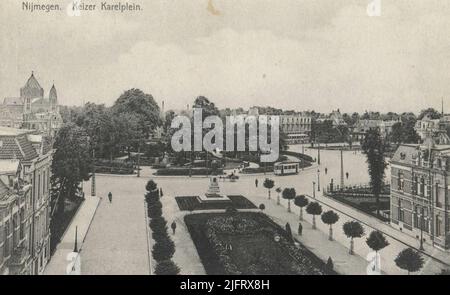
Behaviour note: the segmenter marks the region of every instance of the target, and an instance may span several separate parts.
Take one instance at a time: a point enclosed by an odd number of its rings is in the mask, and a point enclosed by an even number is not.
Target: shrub
[[[154,218],[161,217],[162,215],[162,204],[159,202],[156,203],[148,207],[148,215],[150,218]]]
[[[156,242],[153,247],[152,252],[152,257],[158,262],[172,258],[173,255],[175,251],[175,247],[173,242],[169,239],[164,239]]]
[[[148,192],[152,192],[156,190],[157,189],[157,185],[156,182],[152,181],[154,180],[149,180],[146,185],[146,189]]]
[[[163,232],[164,230],[167,231],[167,221],[162,217],[152,218],[149,225],[153,232]]]
[[[166,260],[165,260],[158,262],[155,268],[155,274],[158,275],[178,275],[180,271],[180,268],[170,259]]]

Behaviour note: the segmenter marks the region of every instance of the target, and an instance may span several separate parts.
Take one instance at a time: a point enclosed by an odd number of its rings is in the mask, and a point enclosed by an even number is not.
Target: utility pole
[[[91,182],[91,196],[96,196],[96,189],[95,172],[95,147],[93,150],[93,170]]]
[[[315,200],[315,187],[316,183],[314,181],[312,182],[313,186],[313,197]]]
[[[318,143],[318,158],[317,156],[318,161],[317,162],[319,166],[320,164],[320,143]]]
[[[340,165],[341,163],[340,169],[341,167],[340,172],[340,185],[342,191],[344,188],[344,174],[343,157],[343,150],[341,147],[340,154]]]
[[[140,152],[141,142],[139,139],[138,146],[137,162],[137,176],[139,179],[140,175]]]
[[[317,187],[318,185],[317,191],[320,192],[320,171],[318,168],[317,173]]]

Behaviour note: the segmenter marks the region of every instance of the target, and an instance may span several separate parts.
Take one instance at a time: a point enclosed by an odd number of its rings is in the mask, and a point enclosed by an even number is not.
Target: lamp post
[[[96,190],[95,173],[95,147],[93,150],[93,170],[91,182],[91,196],[95,196],[96,194]]]
[[[317,162],[319,166],[320,164],[320,143],[318,143],[318,156],[317,157],[318,161]]]
[[[320,192],[320,169],[318,169],[317,172],[317,188],[318,186],[317,191]]]
[[[313,186],[313,197],[315,200],[315,187],[316,183],[314,181],[312,182]]]
[[[424,250],[423,243],[423,234],[424,218],[424,209],[422,206],[421,211],[421,218],[420,235],[420,248],[418,249],[423,250]]]
[[[139,179],[140,175],[140,156],[141,152],[140,151],[141,146],[141,142],[139,139],[138,146],[137,161],[137,176]]]

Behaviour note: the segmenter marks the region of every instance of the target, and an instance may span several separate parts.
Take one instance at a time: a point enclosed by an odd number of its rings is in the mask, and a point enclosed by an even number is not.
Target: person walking
[[[257,189],[258,185],[258,179],[255,179],[255,186]]]
[[[349,177],[349,173],[347,171],[346,173],[346,179],[350,178]]]
[[[328,170],[326,166],[325,168],[325,173],[326,175]]]
[[[112,202],[112,194],[110,191],[108,194],[108,198],[110,202],[111,204]]]
[[[298,230],[298,235],[301,236],[302,234],[302,230],[303,228],[301,223],[299,223]]]
[[[173,232],[173,235],[175,235],[176,229],[177,225],[176,227],[176,223],[174,220],[171,225],[171,228]]]

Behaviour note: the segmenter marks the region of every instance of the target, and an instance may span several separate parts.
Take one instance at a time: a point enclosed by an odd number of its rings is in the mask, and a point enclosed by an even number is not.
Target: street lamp
[[[424,218],[424,209],[422,206],[421,211],[421,219],[420,232],[421,230],[420,235],[420,250],[424,250],[423,243],[423,234]]]
[[[315,198],[315,187],[316,183],[314,181],[312,182],[313,186],[313,198]]]
[[[317,191],[320,192],[320,169],[318,169],[317,172],[317,187],[318,185]]]
[[[317,157],[318,161],[317,162],[319,166],[320,164],[320,143],[318,143],[318,156]]]

